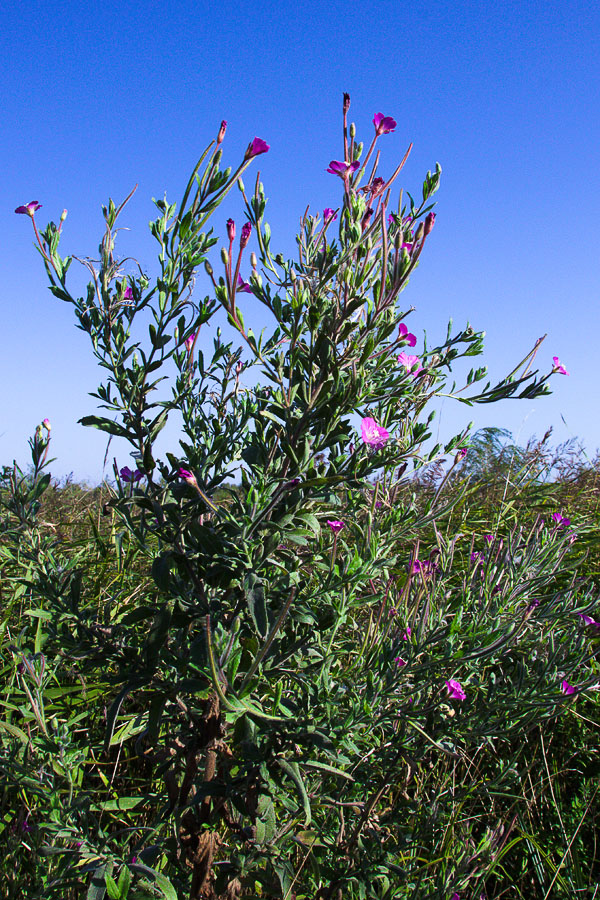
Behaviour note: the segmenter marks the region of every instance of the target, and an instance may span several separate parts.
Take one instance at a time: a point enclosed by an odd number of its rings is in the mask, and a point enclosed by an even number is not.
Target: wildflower
[[[408,344],[411,347],[415,347],[417,340],[415,335],[409,332],[405,324],[400,322],[398,336],[398,340],[401,340]]]
[[[555,356],[553,359],[553,367],[552,372],[557,373],[565,375],[571,374],[566,370],[565,366],[561,364],[559,358]]]
[[[402,667],[406,665],[406,661],[401,657],[397,656],[394,661],[397,663],[398,667]]]
[[[35,212],[42,206],[36,201],[32,201],[25,205],[19,206],[15,209],[15,213],[29,215],[33,219]]]
[[[247,245],[249,241],[252,229],[252,225],[250,222],[246,222],[243,226],[241,231],[240,242],[240,249],[244,249]]]
[[[454,892],[450,899],[451,900],[460,900],[460,897],[458,893],[456,892]]]
[[[48,418],[45,418],[42,422],[42,424],[46,431],[49,432],[51,431],[51,424]]]
[[[337,213],[333,209],[329,208],[325,208],[323,211],[323,216],[324,224],[328,224],[333,221],[337,220]]]
[[[231,218],[226,221],[226,226],[228,238],[231,243],[234,241],[236,234],[236,230],[235,221]]]
[[[188,470],[182,467],[177,470],[176,476],[181,478],[189,483],[195,484],[196,482],[195,476]]]
[[[360,163],[356,161],[350,163],[343,161],[337,161],[333,160],[330,163],[326,171],[331,174],[335,174],[345,179],[346,179],[359,168]]]
[[[413,378],[423,370],[423,366],[421,366],[419,357],[415,355],[407,354],[403,351],[397,356],[397,359],[399,364],[405,367],[407,373],[411,374]]]
[[[193,348],[194,342],[196,338],[196,333],[192,333],[185,341],[185,347],[188,352]]]
[[[495,535],[491,534],[488,534],[484,536],[484,540],[489,544],[493,543],[495,539]]]
[[[407,626],[405,632],[401,635],[401,639],[407,642],[412,633],[410,626]]]
[[[395,130],[397,123],[392,117],[385,116],[381,113],[376,113],[373,119],[373,122],[377,136],[384,134],[391,133]]]
[[[385,181],[382,177],[377,177],[372,182],[368,189],[371,193],[371,198],[375,198],[381,193],[385,186]]]
[[[390,437],[389,432],[383,427],[378,425],[372,417],[364,417],[361,423],[361,431],[363,442],[377,449],[383,447]]]
[[[561,691],[566,695],[572,695],[577,692],[577,688],[569,683],[564,679],[561,683]]]
[[[128,466],[126,466],[121,468],[119,473],[122,480],[127,483],[137,482],[143,478],[144,474],[138,469],[132,471]]]
[[[582,618],[583,624],[587,626],[592,626],[600,629],[600,623],[588,615],[579,613],[578,615]]]
[[[363,232],[367,229],[369,225],[374,211],[370,206],[365,212],[362,218],[361,223],[361,232]]]
[[[424,229],[424,236],[427,236],[432,230],[435,222],[436,214],[431,211],[427,216],[425,220]]]
[[[471,553],[470,558],[471,562],[475,564],[479,564],[483,565],[484,559],[484,555],[482,551],[475,551]]]
[[[132,302],[133,298],[133,292],[131,286],[128,286],[125,290],[123,294],[123,300],[127,302]]]
[[[455,458],[455,464],[465,459],[468,453],[468,448],[463,447],[458,449]]]
[[[553,521],[557,524],[557,527],[568,526],[570,525],[570,519],[562,516],[562,513],[553,513],[552,516]]]
[[[249,283],[245,282],[242,277],[238,273],[237,286],[237,291],[240,292],[253,293],[252,288]]]
[[[457,680],[451,679],[445,681],[449,693],[449,697],[452,699],[463,700],[467,697],[461,685]]]
[[[245,159],[247,160],[266,152],[271,148],[262,138],[255,137],[246,150]]]
[[[345,527],[345,522],[338,520],[327,520],[327,524],[330,528],[335,535]]]
[[[423,566],[420,560],[418,559],[414,559],[414,560],[411,567],[410,574],[417,574],[421,572],[423,568]]]

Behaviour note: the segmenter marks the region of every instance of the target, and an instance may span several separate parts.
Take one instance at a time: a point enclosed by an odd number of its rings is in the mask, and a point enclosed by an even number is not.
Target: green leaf
[[[106,871],[104,877],[105,877],[106,887],[108,895],[111,900],[120,900],[121,896],[121,892],[119,889],[117,884],[112,877]]]
[[[106,894],[107,888],[105,877],[108,872],[109,876],[114,864],[111,859],[110,861],[101,863],[95,870],[92,875],[91,881],[86,896],[86,900],[103,900]]]
[[[254,573],[249,573],[244,580],[244,586],[245,594],[249,610],[255,626],[261,638],[265,638],[268,631],[268,623],[264,589],[262,580]]]
[[[93,415],[89,416],[85,416],[78,421],[81,425],[94,427],[115,436],[127,439],[133,439],[128,430],[118,423],[106,418]]]
[[[131,873],[127,865],[123,865],[119,877],[118,886],[121,897],[126,900],[128,894],[132,879]]]
[[[292,780],[296,786],[301,800],[305,816],[304,827],[308,827],[312,820],[312,816],[309,798],[297,763],[288,761],[278,758],[277,762],[279,766]]]

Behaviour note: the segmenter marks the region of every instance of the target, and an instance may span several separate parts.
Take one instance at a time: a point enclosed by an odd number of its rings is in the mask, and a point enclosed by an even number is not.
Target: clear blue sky
[[[44,416],[53,423],[54,474],[100,480],[106,441],[103,435],[75,423],[93,410],[98,373],[84,334],[75,328],[71,308],[50,296],[27,218],[13,215],[15,206],[38,199],[40,225],[68,209],[63,251],[93,257],[101,234],[100,206],[110,196],[121,200],[137,181],[140,186],[123,222],[133,230],[122,235],[121,249],[151,268],[153,252],[146,225],[153,213],[151,197],[164,194],[176,200],[201,149],[215,135],[222,117],[230,121],[224,152],[233,164],[256,134],[272,146],[259,161],[268,196],[273,245],[291,253],[298,219],[308,202],[317,210],[337,204],[339,181],[324,171],[331,159],[340,158],[340,108],[342,91],[352,94],[351,119],[368,139],[375,111],[396,117],[399,128],[386,138],[383,167],[388,170],[414,141],[402,185],[412,192],[438,160],[443,168],[436,225],[404,298],[417,308],[410,321],[412,331],[441,337],[449,317],[488,331],[485,361],[496,378],[508,371],[542,333],[549,334],[538,358],[543,371],[558,354],[572,375],[553,379],[553,397],[469,409],[447,402],[442,411],[442,435],[474,417],[476,424],[508,427],[523,440],[554,425],[556,440],[579,436],[591,455],[600,444],[596,366],[598,358],[600,194],[598,185],[600,14],[597,2],[431,2],[298,3],[106,2],[34,2],[6,5],[0,35],[0,65],[4,127],[0,267],[2,317],[0,463],[26,459],[26,437]],[[236,214],[237,194],[213,222],[221,230],[227,214]],[[110,449],[124,465],[128,456],[115,445]]]

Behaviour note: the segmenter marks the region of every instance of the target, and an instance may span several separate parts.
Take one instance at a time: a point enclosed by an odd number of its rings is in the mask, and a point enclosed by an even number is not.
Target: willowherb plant
[[[134,468],[115,466],[115,487],[106,511],[122,524],[117,549],[134,546],[154,579],[135,603],[93,607],[81,590],[82,564],[38,560],[26,583],[46,612],[56,680],[66,665],[86,683],[101,657],[105,695],[104,750],[92,749],[94,763],[108,785],[98,755],[110,762],[117,791],[100,804],[90,798],[92,780],[56,792],[59,814],[44,828],[59,861],[45,891],[90,881],[88,897],[200,897],[340,898],[446,897],[481,892],[506,850],[510,834],[500,821],[488,821],[477,846],[462,842],[460,822],[454,821],[454,857],[446,853],[448,813],[458,800],[484,803],[513,777],[514,766],[485,782],[461,785],[473,754],[485,754],[558,713],[592,682],[590,636],[576,610],[591,619],[594,598],[567,567],[572,534],[564,520],[516,529],[464,550],[443,526],[456,499],[437,489],[424,504],[406,500],[407,470],[449,453],[458,467],[467,453],[468,430],[425,453],[434,398],[445,395],[469,404],[545,394],[549,377],[530,370],[542,340],[501,382],[484,384],[486,368],[473,368],[460,388],[451,380],[454,361],[483,352],[483,335],[469,326],[421,349],[398,302],[434,228],[432,200],[440,182],[440,165],[425,177],[420,202],[395,188],[410,147],[391,176],[379,175],[378,142],[397,128],[393,119],[378,112],[367,152],[347,121],[350,100],[343,95],[343,155],[326,169],[341,181],[340,206],[302,217],[295,261],[273,252],[262,183],[247,193],[241,175],[269,145],[255,137],[237,168],[220,170],[226,123],[198,162],[178,206],[161,200],[151,230],[160,248],[156,279],[115,256],[116,223],[126,204],[104,206],[105,231],[85,297],[72,296],[66,279],[73,258],[59,255],[63,221],[36,229],[37,202],[17,209],[31,217],[53,294],[71,305],[106,376],[93,395],[107,412],[81,421],[131,444]],[[234,185],[239,187],[246,219],[241,227],[229,219],[219,258],[207,259],[219,241],[207,222]],[[160,459],[155,442],[171,414],[181,415],[181,445]],[[210,355],[200,350],[199,333],[224,318],[234,338],[227,341],[217,326]],[[12,518],[22,483],[5,470],[5,507]],[[417,786],[431,767],[440,775],[427,804]],[[258,335],[250,323],[259,302],[272,323]],[[193,292],[204,269],[209,293],[199,302]],[[26,490],[44,492],[36,467]],[[147,341],[134,336],[139,322],[148,325]],[[568,374],[556,357],[551,371]]]

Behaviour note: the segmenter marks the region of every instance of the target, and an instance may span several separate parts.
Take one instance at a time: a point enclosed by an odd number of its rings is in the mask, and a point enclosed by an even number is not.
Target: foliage
[[[483,353],[483,335],[468,326],[413,358],[401,348],[415,346],[398,299],[416,267],[435,222],[430,205],[442,172],[427,173],[420,203],[401,194],[391,210],[392,189],[404,162],[385,180],[366,170],[379,138],[396,128],[391,117],[374,116],[375,135],[364,157],[344,97],[344,161],[329,164],[343,185],[339,215],[303,216],[295,262],[273,253],[261,182],[249,197],[240,177],[267,144],[255,137],[237,169],[220,170],[224,126],[193,172],[179,207],[161,199],[151,230],[160,247],[156,279],[115,256],[116,226],[125,204],[103,208],[106,228],[85,298],[73,296],[66,282],[72,259],[58,255],[64,217],[40,234],[30,214],[53,294],[70,304],[106,377],[93,394],[106,413],[81,420],[131,444],[135,470],[115,468],[116,483],[97,496],[99,514],[61,528],[44,516],[55,500],[48,470],[49,422],[31,440],[33,470],[5,467],[1,488],[4,712],[0,725],[6,897],[173,898],[379,898],[497,896],[516,886],[522,897],[570,896],[595,884],[598,863],[589,841],[597,817],[596,794],[587,779],[597,771],[597,753],[585,748],[595,724],[596,592],[579,545],[595,533],[593,517],[577,523],[577,539],[556,498],[561,489],[516,448],[507,464],[500,443],[487,439],[485,467],[466,451],[468,432],[427,450],[432,403],[442,394],[470,404],[544,394],[549,376],[530,370],[540,342],[507,377],[483,387],[485,368],[472,369],[463,388],[451,381],[454,361]],[[220,277],[207,256],[218,240],[206,222],[236,183],[248,215],[234,254],[236,226],[229,220]],[[183,420],[180,448],[159,458],[156,439],[174,413]],[[258,301],[269,311],[273,324],[257,335],[245,321]],[[223,319],[208,355],[199,350],[198,333]],[[199,303],[192,293],[201,266],[208,276],[209,294]],[[241,275],[251,235],[257,240],[248,283]],[[452,460],[441,478],[426,469],[444,454]],[[493,483],[483,488],[490,461]]]

